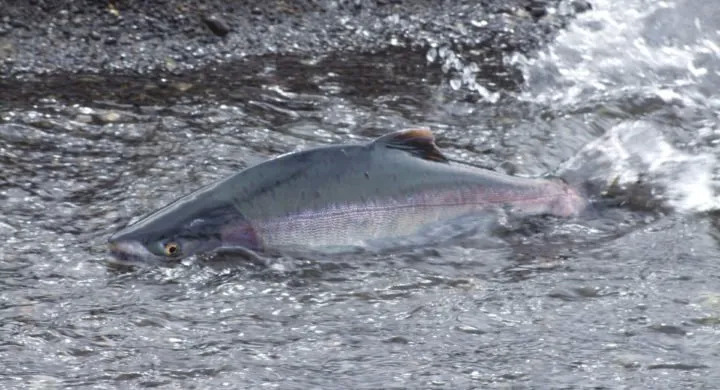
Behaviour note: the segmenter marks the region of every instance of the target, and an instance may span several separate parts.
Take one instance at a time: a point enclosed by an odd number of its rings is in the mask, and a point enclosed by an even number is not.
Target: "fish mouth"
[[[108,246],[113,259],[123,263],[156,262],[163,260],[163,258],[152,253],[140,243],[135,241],[109,241]]]

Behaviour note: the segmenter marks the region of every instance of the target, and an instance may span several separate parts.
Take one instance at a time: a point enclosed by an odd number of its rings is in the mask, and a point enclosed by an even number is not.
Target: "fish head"
[[[135,229],[133,224],[111,236],[108,243],[112,257],[123,262],[167,262],[176,261],[200,253],[212,251],[221,245],[216,239],[211,236],[204,237],[182,228],[151,231],[143,229]]]
[[[174,262],[198,254],[211,252],[225,246],[242,247],[256,249],[257,240],[254,232],[250,225],[236,208],[231,205],[198,209],[197,207],[180,207],[172,203],[170,206],[155,212],[113,234],[108,241],[110,251],[114,258],[122,262]]]

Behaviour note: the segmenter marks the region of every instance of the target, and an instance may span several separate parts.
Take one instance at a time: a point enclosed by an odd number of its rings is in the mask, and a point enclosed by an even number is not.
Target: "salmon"
[[[529,178],[512,176],[463,164],[452,163],[438,150],[430,129],[420,128],[391,133],[364,144],[327,146],[283,155],[251,167],[200,189],[175,201],[109,237],[110,252],[118,260],[169,261],[223,249],[240,248],[252,251],[281,250],[288,248],[319,250],[368,246],[375,241],[414,236],[431,226],[503,209],[522,215],[547,214],[565,218],[576,215],[584,209],[586,201],[576,190],[558,178]]]

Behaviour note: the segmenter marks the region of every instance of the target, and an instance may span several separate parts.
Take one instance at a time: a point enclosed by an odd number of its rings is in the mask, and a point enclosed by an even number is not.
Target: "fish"
[[[432,226],[442,225],[457,219],[503,210],[522,215],[553,215],[559,217],[577,216],[587,204],[582,194],[561,179],[553,177],[518,177],[451,161],[437,148],[433,134],[428,128],[413,128],[390,133],[363,144],[332,145],[285,154],[245,169],[180,198],[110,236],[108,241],[111,254],[119,261],[165,262],[234,248],[254,253],[295,248],[319,251],[367,246],[376,241],[413,236]]]

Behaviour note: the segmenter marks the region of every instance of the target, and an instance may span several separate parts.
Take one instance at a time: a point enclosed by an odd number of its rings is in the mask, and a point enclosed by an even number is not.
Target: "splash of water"
[[[643,96],[655,95],[666,101],[680,99],[683,104],[706,104],[710,102],[717,107],[720,102],[712,91],[720,85],[720,46],[716,43],[720,37],[720,14],[716,3],[702,0],[686,0],[668,1],[634,0],[624,1],[598,0],[593,2],[593,9],[580,15],[546,50],[532,57],[517,54],[510,58],[510,63],[522,69],[528,89],[520,98],[536,102],[570,104],[586,99],[613,97],[633,93]]]
[[[563,169],[584,173],[590,181],[630,185],[641,179],[651,182],[658,198],[678,211],[693,212],[712,210],[720,207],[720,200],[715,190],[720,179],[714,173],[719,150],[716,139],[720,138],[720,100],[716,92],[720,87],[720,31],[720,8],[717,3],[700,0],[671,0],[667,1],[633,0],[626,1],[598,0],[593,2],[593,9],[580,15],[543,51],[531,57],[517,54],[510,59],[511,64],[520,67],[526,84],[518,99],[562,113],[588,113],[582,120],[605,128],[605,134],[595,141],[588,144]],[[602,107],[617,109],[621,114],[608,121]]]
[[[454,90],[459,90],[464,87],[466,90],[475,92],[483,99],[491,103],[496,103],[499,99],[501,95],[497,92],[492,92],[482,85],[478,80],[478,73],[481,69],[476,62],[469,60],[463,58],[461,54],[454,51],[445,45],[438,48],[432,46],[425,55],[428,63],[438,62],[441,66],[442,72],[450,77],[449,82],[450,87]]]
[[[668,142],[654,123],[642,120],[622,123],[610,129],[606,134],[585,146],[576,156],[561,167],[563,174],[582,172],[585,180],[592,182],[603,182],[606,188],[612,185],[628,188],[642,181],[650,181],[658,191],[654,194],[657,200],[681,212],[701,212],[720,208],[720,199],[714,191],[713,167],[717,164],[716,158],[708,153],[695,155],[681,151]]]

